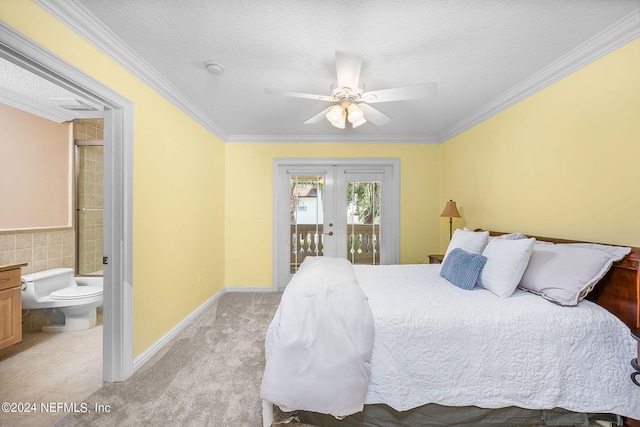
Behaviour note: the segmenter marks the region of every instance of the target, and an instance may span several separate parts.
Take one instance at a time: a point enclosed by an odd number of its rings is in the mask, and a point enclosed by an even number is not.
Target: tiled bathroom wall
[[[28,231],[0,232],[0,265],[5,264],[28,262],[27,266],[22,268],[22,274],[26,274],[61,267],[74,268],[75,252],[75,234],[72,228],[67,229]],[[38,331],[47,322],[41,310],[23,310],[23,332],[32,331]]]
[[[26,274],[61,267],[75,268],[76,252],[75,228],[63,228],[59,229],[47,229],[8,231],[0,231],[0,265],[27,261],[27,266],[22,268],[22,274]],[[81,245],[84,245],[84,255],[80,255],[80,262],[87,271],[80,274],[102,270],[102,190],[103,146],[90,146],[85,159],[80,161],[80,167],[88,171],[84,179],[88,185],[78,187],[82,190],[78,197],[83,203],[88,202],[90,207],[97,210],[88,211],[89,215],[80,221],[87,226]],[[103,139],[103,119],[87,119],[74,122],[74,139],[82,139],[99,140]],[[38,331],[46,320],[39,310],[23,310],[23,331]],[[74,215],[73,223],[74,227],[78,226]],[[74,200],[75,207],[79,200]]]
[[[73,129],[74,139],[103,140],[104,121],[101,117],[100,119],[86,119],[78,120],[74,121]]]
[[[28,231],[0,232],[0,265],[18,262],[27,262],[28,266],[22,268],[22,273],[25,274],[60,267],[74,268],[75,238],[73,228],[48,231]]]

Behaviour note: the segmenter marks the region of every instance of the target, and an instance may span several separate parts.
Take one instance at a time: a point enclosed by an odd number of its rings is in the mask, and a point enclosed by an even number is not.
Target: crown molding
[[[454,125],[441,134],[438,138],[439,142],[444,142],[488,119],[591,63],[632,41],[640,36],[640,10],[636,10],[585,42],[567,54],[535,73],[530,77],[515,86]]]
[[[408,143],[425,144],[440,143],[436,137],[427,135],[359,135],[355,136],[339,135],[230,135],[225,142],[232,143],[346,143]]]
[[[40,6],[68,26],[148,85],[182,110],[207,129],[224,141],[227,135],[219,131],[201,109],[194,104],[180,91],[147,62],[134,51],[88,10],[75,0],[33,0]]]
[[[568,54],[558,59],[461,120],[437,136],[360,136],[294,135],[229,135],[219,130],[200,108],[196,106],[156,70],[136,53],[90,12],[75,0],[33,0],[39,5],[60,20],[173,103],[222,140],[226,142],[387,142],[442,143],[488,119],[633,40],[640,37],[640,11],[636,10],[579,46]]]

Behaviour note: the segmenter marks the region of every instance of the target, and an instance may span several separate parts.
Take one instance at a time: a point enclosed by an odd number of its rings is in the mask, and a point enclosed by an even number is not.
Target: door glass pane
[[[77,220],[76,236],[77,242],[76,275],[102,275],[103,239],[103,145],[79,145],[76,152],[77,170],[76,186],[77,198]]]
[[[323,216],[324,176],[297,176],[290,176],[290,274],[296,273],[303,259],[308,256],[323,256]]]
[[[375,265],[380,264],[380,212],[381,182],[377,181],[367,182],[347,182],[347,257],[354,264],[368,264]]]

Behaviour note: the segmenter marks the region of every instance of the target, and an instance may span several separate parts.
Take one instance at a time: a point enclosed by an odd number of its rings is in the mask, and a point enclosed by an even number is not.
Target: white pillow
[[[563,306],[576,306],[596,284],[610,269],[614,261],[619,260],[619,254],[615,255],[592,247],[580,247],[579,245],[563,244],[553,245],[536,245],[527,268],[520,283],[520,288],[539,295],[548,300]]]
[[[489,231],[475,232],[467,230],[456,229],[453,235],[444,257],[443,261],[452,249],[460,248],[470,253],[481,254],[488,241]]]
[[[565,243],[567,244],[560,244],[569,246],[586,248],[597,249],[605,252],[611,256],[614,261],[620,261],[627,255],[631,252],[631,248],[627,247],[607,245],[594,243]]]
[[[507,298],[512,295],[521,279],[529,262],[534,245],[536,241],[534,238],[516,240],[502,239],[492,239],[481,254],[487,258],[487,261],[479,276],[478,284],[498,296]]]
[[[519,232],[515,232],[513,233],[504,234],[494,237],[497,238],[512,240],[516,240],[525,239],[527,238],[527,236]]]

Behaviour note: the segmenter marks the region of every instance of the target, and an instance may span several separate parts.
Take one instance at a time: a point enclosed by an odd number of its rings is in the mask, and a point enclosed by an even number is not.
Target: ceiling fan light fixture
[[[336,105],[330,109],[327,113],[326,116],[327,120],[334,124],[334,123],[339,121],[344,112],[343,108],[339,105]]]
[[[363,116],[359,121],[355,122],[352,122],[352,128],[356,128],[367,122],[367,121]]]
[[[345,129],[346,121],[346,117],[347,117],[346,113],[343,109],[342,113],[338,119],[334,121],[331,121],[331,124],[335,127],[341,129]]]
[[[364,117],[364,114],[362,110],[354,103],[353,103],[349,105],[347,109],[348,113],[348,121],[353,124],[360,122]]]

